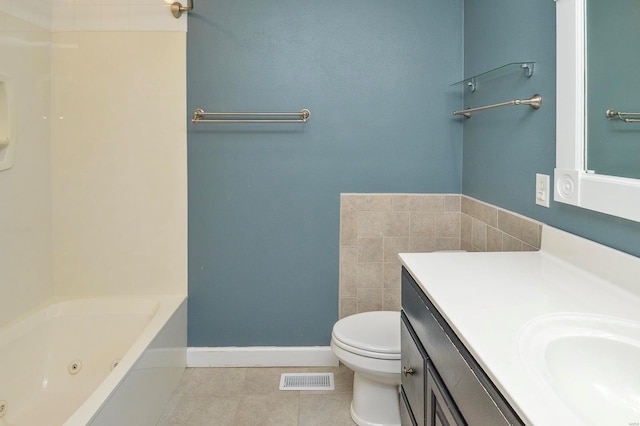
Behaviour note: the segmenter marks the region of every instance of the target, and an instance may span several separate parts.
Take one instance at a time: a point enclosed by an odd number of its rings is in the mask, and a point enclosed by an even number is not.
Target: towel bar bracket
[[[176,19],[180,18],[181,17],[183,12],[190,12],[194,8],[193,4],[193,0],[188,0],[188,6],[182,6],[181,2],[175,1],[177,2],[172,3],[170,8],[173,15]]]
[[[633,123],[640,122],[640,113],[632,112],[620,112],[613,109],[608,109],[605,114],[609,120],[617,119],[627,123]]]

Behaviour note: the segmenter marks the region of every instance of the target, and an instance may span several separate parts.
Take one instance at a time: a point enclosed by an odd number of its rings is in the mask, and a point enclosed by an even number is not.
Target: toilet
[[[350,411],[352,419],[360,426],[400,426],[399,386],[401,382],[400,311],[375,311],[355,314],[339,320],[333,327],[331,346],[332,350],[342,363],[354,371],[353,398]]]

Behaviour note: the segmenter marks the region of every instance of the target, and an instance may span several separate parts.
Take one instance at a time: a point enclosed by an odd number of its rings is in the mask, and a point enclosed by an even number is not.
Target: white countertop
[[[566,314],[597,315],[640,322],[640,296],[629,288],[629,284],[621,286],[570,263],[572,255],[564,256],[563,251],[585,251],[579,257],[597,271],[601,267],[605,272],[607,265],[597,265],[597,258],[607,260],[618,253],[608,248],[581,239],[575,247],[571,240],[578,237],[545,227],[543,234],[543,250],[536,252],[469,253],[456,252],[400,254],[402,262],[478,362],[525,422],[531,425],[578,425],[584,423],[537,374],[526,368],[525,362],[527,347],[522,337],[534,322],[551,315]],[[632,265],[630,273],[637,272],[640,259],[621,253],[623,261]],[[640,281],[640,275],[635,275],[631,281]],[[640,419],[627,419],[632,422]]]

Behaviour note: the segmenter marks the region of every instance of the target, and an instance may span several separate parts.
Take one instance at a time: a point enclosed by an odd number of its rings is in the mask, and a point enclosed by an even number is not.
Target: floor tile
[[[301,393],[299,404],[299,411],[298,426],[350,426],[355,425],[350,416],[351,394],[307,394]]]
[[[167,404],[157,426],[272,426],[353,426],[349,412],[353,383],[353,372],[344,366],[339,367],[275,368],[187,368],[176,390]],[[335,391],[280,391],[279,386],[281,373],[307,373],[334,372]]]
[[[353,390],[353,371],[343,365],[342,366],[327,368],[326,367],[320,368],[307,368],[308,372],[316,372],[320,373],[325,372],[334,372],[334,381],[335,389],[332,391],[305,391],[305,393],[312,394],[325,394],[346,393],[351,394]]]
[[[276,392],[280,392],[279,387],[281,373],[299,372],[303,370],[299,368],[249,368],[247,372],[243,391],[245,395],[256,395]],[[287,391],[288,394],[296,391]]]
[[[243,395],[247,369],[243,368],[188,368],[185,371],[176,391],[177,393],[191,395],[228,396],[236,396]]]
[[[185,395],[180,397],[176,405],[170,413],[163,413],[162,419],[158,422],[158,426],[194,426],[198,425],[233,426],[238,409],[241,403],[241,397],[217,397],[194,395]]]
[[[269,393],[261,395],[246,395],[241,397],[240,406],[242,408],[237,411],[234,421],[234,425],[243,426],[297,426],[299,413],[298,409],[299,399],[299,394],[296,392],[282,392],[280,393]]]

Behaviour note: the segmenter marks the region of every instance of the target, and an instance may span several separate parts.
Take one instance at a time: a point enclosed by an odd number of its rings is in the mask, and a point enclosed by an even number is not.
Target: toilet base
[[[399,389],[397,384],[386,384],[373,380],[355,371],[354,375],[353,398],[350,411],[351,416],[355,423],[361,426],[401,426],[399,399]]]

